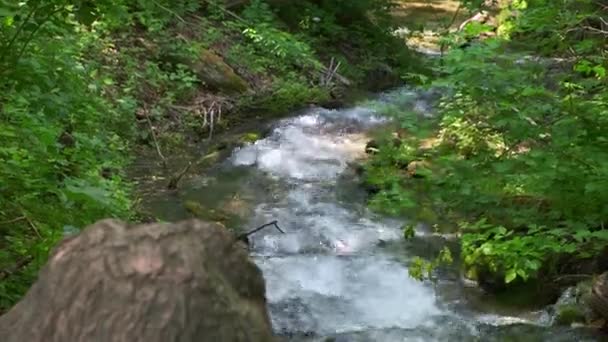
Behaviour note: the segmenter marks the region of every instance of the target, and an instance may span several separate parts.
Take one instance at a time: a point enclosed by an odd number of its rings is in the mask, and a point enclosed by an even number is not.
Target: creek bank
[[[267,109],[250,107],[246,104],[243,108],[234,107],[232,115],[228,116],[223,125],[212,139],[200,139],[198,134],[194,132],[177,133],[190,138],[168,141],[161,147],[166,167],[159,163],[158,151],[154,146],[147,143],[141,144],[135,148],[137,157],[128,170],[129,177],[137,182],[138,197],[156,195],[167,192],[167,186],[173,177],[186,168],[189,163],[193,164],[181,178],[182,182],[205,173],[222,163],[232,154],[234,150],[253,143],[264,138],[270,133],[275,122],[286,115],[295,115],[306,110],[317,106],[334,110],[352,105],[361,100],[370,97],[370,91],[362,88],[355,88],[339,91],[336,98],[317,103],[304,102],[297,105],[299,109],[292,108],[291,112],[268,112]],[[189,214],[183,217],[191,217],[209,219],[213,222],[219,222],[228,226],[233,226],[245,219],[250,210],[241,205],[235,205],[231,198],[227,198],[211,207],[192,201],[184,200],[183,205]],[[137,216],[148,223],[156,220],[155,215],[144,205],[137,208]],[[177,190],[171,191],[172,196],[180,196],[179,185]],[[234,96],[247,96],[243,94]],[[249,111],[246,115],[243,111]]]
[[[441,211],[441,207],[429,199],[429,183],[446,174],[440,167],[444,165],[441,161],[441,144],[447,144],[438,136],[431,134],[423,139],[403,128],[408,126],[408,121],[399,124],[387,125],[370,140],[364,148],[369,157],[361,164],[355,166],[356,174],[362,179],[361,186],[365,188],[373,206],[375,196],[382,192],[390,192],[390,186],[396,183],[413,190],[415,196],[404,200],[398,216],[404,216],[412,220],[417,227],[426,227],[417,231],[425,237],[416,237],[416,241],[424,240],[429,236],[461,236],[462,232],[456,223],[465,216],[461,213]],[[482,268],[458,262],[455,265],[467,284],[471,279],[496,305],[513,310],[529,310],[547,312],[547,316],[552,316],[549,320],[538,318],[542,323],[580,327],[597,328],[602,322],[591,310],[593,303],[588,300],[589,294],[588,286],[578,285],[587,289],[584,296],[578,286],[575,300],[565,301],[571,297],[568,287],[576,284],[571,281],[563,282],[568,274],[599,274],[605,269],[602,265],[602,255],[590,261],[586,260],[576,263],[564,259],[561,270],[563,277],[553,274],[526,281],[519,279],[509,282],[505,281],[506,271],[499,269]],[[420,247],[420,255],[426,259],[432,259],[425,247]],[[460,246],[451,248],[457,259],[461,258]],[[409,200],[418,201],[412,210],[408,211]],[[436,127],[423,127],[430,132],[437,133]],[[374,168],[386,166],[385,171],[375,172]],[[393,194],[393,201],[399,201],[398,194]],[[379,202],[385,210],[388,202]],[[437,255],[441,248],[433,248]],[[594,303],[602,303],[602,298]],[[392,158],[386,158],[389,154]],[[408,116],[412,120],[416,119]]]
[[[408,71],[425,70],[425,63],[419,55],[410,51],[402,41],[392,36],[367,14],[376,12],[372,3],[348,9],[357,13],[347,19],[338,8],[305,1],[294,3],[261,1],[242,3],[229,9],[207,3],[203,4],[192,13],[173,19],[161,31],[127,30],[116,44],[120,53],[135,58],[134,69],[129,74],[148,74],[136,61],[150,61],[145,68],[159,71],[141,80],[142,85],[137,93],[140,106],[136,113],[139,129],[134,153],[137,157],[128,170],[129,177],[137,181],[136,194],[143,199],[146,194],[165,192],[166,183],[171,182],[172,196],[180,196],[181,191],[178,177],[183,182],[205,173],[224,161],[233,150],[266,136],[270,123],[300,109],[314,106],[339,109],[371,93],[401,84],[401,75]],[[311,19],[302,17],[312,9],[322,18],[340,14],[335,29],[318,31],[323,24],[310,23],[311,27],[292,24]],[[352,38],[335,33],[355,27],[358,34]],[[143,204],[138,210],[146,220],[155,220]],[[182,207],[181,215],[192,215],[192,211]],[[159,161],[165,166],[152,166]]]

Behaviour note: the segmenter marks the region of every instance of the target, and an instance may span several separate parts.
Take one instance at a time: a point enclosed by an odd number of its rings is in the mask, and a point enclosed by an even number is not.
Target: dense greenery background
[[[29,0],[19,1],[0,1],[0,194],[0,312],[14,304],[29,286],[52,248],[61,238],[101,218],[112,217],[137,220],[132,185],[124,174],[135,144],[153,144],[153,140],[164,146],[208,134],[200,119],[200,111],[175,109],[192,107],[202,98],[228,102],[233,111],[224,113],[223,126],[236,121],[241,113],[257,112],[267,115],[286,113],[292,108],[340,96],[340,84],[328,77],[328,65],[340,63],[339,73],[355,87],[366,83],[375,70],[388,68],[396,77],[407,70],[410,54],[401,41],[391,35],[387,0],[329,1],[230,1],[238,5],[228,8],[220,0],[104,0]],[[215,73],[230,75],[225,89],[218,89],[201,77]]]
[[[463,263],[470,277],[500,286],[535,279],[553,280],[564,274],[595,273],[607,270],[601,259],[607,245],[608,187],[608,94],[606,86],[606,44],[608,36],[608,2],[597,0],[502,0],[496,37],[457,48],[489,27],[473,23],[461,32],[445,34],[442,43],[449,48],[432,73],[419,74],[418,63],[400,40],[392,36],[391,0],[240,1],[239,7],[227,8],[218,0],[104,0],[28,0],[20,2],[0,0],[0,278],[0,312],[8,308],[20,298],[59,239],[103,217],[117,217],[136,220],[134,196],[124,174],[135,144],[151,144],[150,126],[154,128],[162,144],[190,139],[184,131],[203,132],[199,117],[187,111],[175,112],[176,105],[188,105],[207,92],[231,98],[235,118],[240,110],[279,113],[306,103],[325,101],[340,94],[338,81],[322,82],[331,60],[341,65],[340,72],[355,87],[379,81],[383,70],[443,91],[439,112],[434,120],[423,119],[401,107],[384,108],[400,122],[398,143],[393,136],[380,141],[379,151],[366,166],[368,183],[377,191],[369,204],[392,214],[403,214],[439,227],[459,221]],[[216,55],[233,68],[250,90],[228,95],[204,82],[197,70],[202,55],[213,61]],[[445,251],[433,262],[418,261],[412,275],[422,277],[441,261],[452,260]],[[474,11],[487,2],[466,0],[463,5]],[[406,226],[406,238],[414,232]],[[392,84],[381,82],[374,89]]]
[[[606,83],[608,24],[608,1],[539,0],[503,2],[496,37],[463,45],[464,40],[490,28],[474,23],[461,32],[444,37],[445,44],[463,47],[450,50],[437,68],[437,79],[419,78],[444,91],[436,119],[428,121],[397,108],[385,109],[401,122],[402,143],[386,138],[379,152],[367,166],[368,181],[378,192],[372,200],[374,206],[385,211],[417,217],[419,221],[434,224],[438,231],[458,221],[458,231],[461,235],[462,258],[467,275],[494,289],[504,288],[506,284],[537,279],[549,284],[565,275],[588,275],[607,270],[604,259],[608,240],[608,135],[608,94]],[[418,261],[413,271],[417,277],[428,276],[439,262]],[[417,167],[413,178],[411,164]]]

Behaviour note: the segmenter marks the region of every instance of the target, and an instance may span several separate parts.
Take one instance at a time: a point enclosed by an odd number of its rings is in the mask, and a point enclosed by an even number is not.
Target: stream
[[[359,184],[357,173],[351,165],[364,156],[364,147],[370,131],[388,121],[378,116],[375,108],[384,102],[410,107],[423,115],[429,114],[431,105],[417,92],[399,89],[354,107],[340,110],[310,108],[274,123],[270,134],[263,139],[235,150],[230,157],[207,172],[185,181],[179,195],[158,194],[147,198],[145,205],[157,216],[166,220],[178,220],[189,216],[180,203],[184,200],[195,200],[206,206],[242,211],[241,219],[232,223],[246,230],[277,219],[284,234],[269,228],[253,235],[250,242],[251,254],[265,275],[269,309],[274,329],[278,335],[290,341],[597,341],[591,332],[569,328],[550,327],[547,310],[518,309],[501,305],[476,287],[461,281],[457,266],[442,271],[437,282],[420,282],[408,277],[408,264],[415,256],[432,257],[446,244],[457,249],[457,242],[445,237],[434,235],[421,226],[414,241],[404,241],[400,228],[404,221],[378,215],[365,208],[366,194]]]

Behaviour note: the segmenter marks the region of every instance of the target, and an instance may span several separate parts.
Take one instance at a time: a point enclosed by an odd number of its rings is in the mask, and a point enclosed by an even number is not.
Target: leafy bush
[[[132,134],[131,114],[134,109],[133,104],[120,98],[109,99],[108,95],[113,81],[99,66],[88,62],[86,53],[100,50],[104,46],[95,44],[100,33],[90,29],[93,20],[111,7],[109,3],[101,2],[94,8],[83,2],[67,5],[59,1],[28,1],[15,6],[0,4],[0,50],[2,54],[0,62],[2,82],[0,92],[0,310],[9,307],[27,288],[39,266],[45,261],[50,248],[66,233],[104,217],[127,217],[130,213],[129,186],[124,183],[121,171],[126,162],[127,137]]]
[[[409,113],[397,112],[397,118],[413,136],[402,148],[384,144],[368,168],[369,181],[380,190],[371,203],[393,213],[413,213],[429,205],[441,216],[460,222],[464,262],[471,275],[489,272],[502,276],[505,283],[572,271],[577,263],[601,254],[608,245],[608,232],[605,228],[608,209],[608,139],[604,138],[608,123],[608,101],[604,58],[607,34],[588,34],[586,43],[570,38],[571,31],[590,30],[584,25],[593,21],[599,5],[569,1],[528,1],[513,20],[513,31],[522,39],[516,46],[525,47],[521,42],[532,44],[531,48],[560,55],[571,47],[577,54],[568,62],[553,60],[530,60],[528,51],[522,54],[507,50],[509,42],[495,39],[476,44],[465,50],[455,48],[446,57],[439,71],[441,76],[433,85],[447,90],[439,106],[439,119],[430,123],[417,123]],[[428,160],[433,168],[423,179],[407,177],[402,168],[413,160]],[[429,138],[429,125],[435,125],[436,145],[422,148],[422,139]],[[559,26],[548,25],[559,11]]]
[[[186,140],[179,133],[201,121],[199,117],[179,108],[189,108],[201,95],[201,70],[195,69],[203,51],[210,50],[225,58],[235,72],[252,83],[256,91],[233,101],[247,108],[258,104],[265,113],[277,114],[310,102],[317,103],[328,98],[333,85],[319,84],[320,75],[332,57],[341,62],[340,71],[360,82],[369,70],[381,63],[398,68],[408,65],[407,49],[391,35],[387,20],[389,2],[384,0],[270,2],[253,0],[239,14],[226,11],[224,1],[114,0],[26,0],[22,2],[0,1],[0,179],[0,312],[11,306],[28,287],[52,246],[65,234],[72,233],[92,222],[105,217],[129,218],[133,215],[131,185],[125,178],[123,171],[129,159],[131,145],[135,142],[150,142],[148,120],[143,120],[146,129],[136,130],[136,121],[146,115],[162,143]]]

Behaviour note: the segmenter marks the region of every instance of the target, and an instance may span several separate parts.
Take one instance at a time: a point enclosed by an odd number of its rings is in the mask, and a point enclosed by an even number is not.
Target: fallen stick
[[[192,162],[189,162],[181,171],[173,176],[170,180],[167,186],[168,191],[169,190],[173,190],[177,189],[179,181],[183,178],[184,175],[188,172],[192,165]]]
[[[242,241],[248,244],[248,237],[253,234],[257,233],[257,232],[270,226],[274,226],[277,230],[283,234],[285,234],[285,232],[278,226],[278,222],[279,221],[275,220],[274,221],[267,223],[247,232],[241,234],[237,236],[237,241]]]
[[[26,220],[26,218],[25,216],[21,216],[14,219],[0,222],[0,225],[5,225],[17,222],[24,220]]]
[[[150,119],[147,111],[146,110],[145,117],[148,124],[153,141],[158,155],[161,159],[162,164],[165,169],[167,168],[167,162],[165,157],[163,154],[158,141],[155,133],[154,128]]]
[[[13,274],[19,271],[28,265],[32,262],[34,258],[31,256],[27,256],[27,257],[17,262],[16,264],[9,268],[4,270],[0,270],[0,280],[4,280],[4,279],[9,277]]]

